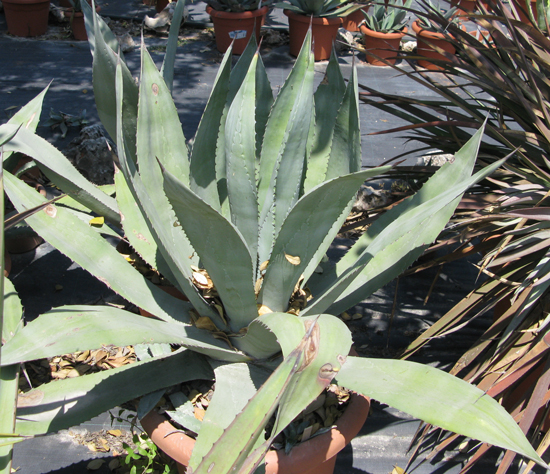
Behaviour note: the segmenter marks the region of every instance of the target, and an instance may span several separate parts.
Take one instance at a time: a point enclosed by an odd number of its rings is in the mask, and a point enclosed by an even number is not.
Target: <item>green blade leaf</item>
[[[311,32],[308,32],[301,51],[292,70],[275,101],[266,128],[260,161],[258,192],[260,219],[259,262],[268,260],[274,238],[289,211],[299,198],[305,164],[310,125],[313,118],[313,93],[314,61],[311,49]]]
[[[165,82],[169,90],[172,91],[173,87],[174,66],[176,51],[178,44],[179,31],[181,26],[185,8],[186,0],[177,0],[170,27],[166,50],[165,57],[161,68],[161,72]]]
[[[544,466],[544,462],[536,453],[517,424],[504,408],[478,388],[442,371],[428,366],[406,361],[349,357],[337,376],[338,383],[347,388],[359,392],[439,427],[498,446],[515,451]]]
[[[325,253],[348,214],[353,199],[362,183],[367,179],[389,170],[392,167],[386,166],[343,176],[323,183],[301,198],[292,209],[285,220],[276,239],[263,282],[259,302],[274,311],[286,311],[289,300],[300,277],[308,266],[315,268]]]
[[[194,379],[208,379],[212,377],[211,369],[202,357],[188,350],[183,350],[167,355],[123,366],[119,368],[45,384],[19,397],[18,417],[16,427],[18,433],[25,435],[42,434],[72,427],[82,423],[123,403],[156,390]]]
[[[99,348],[103,345],[112,344],[122,346],[140,344],[166,343],[182,345],[200,353],[204,353],[221,360],[246,361],[247,357],[228,348],[226,344],[214,338],[206,331],[180,323],[169,323],[133,314],[117,308],[105,306],[80,306],[64,306],[45,313],[20,330],[4,345],[5,351],[3,355],[2,366],[89,349]]]
[[[201,261],[213,282],[229,317],[231,329],[235,332],[246,326],[257,317],[256,300],[254,288],[252,257],[243,238],[237,229],[218,212],[169,173],[165,172],[165,178],[164,189],[175,211],[177,217],[193,246],[201,257]]]

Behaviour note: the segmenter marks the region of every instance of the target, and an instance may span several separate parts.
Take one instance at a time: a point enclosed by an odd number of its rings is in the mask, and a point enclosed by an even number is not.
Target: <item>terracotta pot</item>
[[[84,16],[83,12],[81,11],[74,12],[74,17],[71,9],[67,14],[71,21],[71,28],[75,39],[81,41],[87,41],[88,39],[87,32],[86,32]],[[96,13],[99,13],[101,9],[99,6],[96,6]]]
[[[462,13],[470,13],[480,11],[478,6],[481,2],[488,11],[489,7],[488,3],[482,1],[476,0],[451,0],[450,2],[452,7],[457,7],[457,10]]]
[[[363,35],[366,51],[366,58],[368,63],[377,66],[386,66],[389,64],[395,64],[399,52],[401,39],[404,37],[408,30],[406,26],[402,31],[395,33],[383,33],[371,30],[364,25],[361,25],[361,31]],[[387,62],[383,61],[384,58]]]
[[[342,27],[348,31],[352,32],[356,32],[360,31],[359,24],[364,20],[364,16],[363,11],[366,13],[370,7],[366,7],[359,10],[355,11],[342,19]]]
[[[217,49],[224,54],[233,41],[233,54],[242,54],[248,43],[253,32],[255,33],[257,42],[259,42],[261,26],[263,26],[268,9],[268,7],[263,7],[257,10],[238,13],[232,12],[218,11],[207,5],[206,11],[211,17],[213,22]]]
[[[173,286],[158,286],[159,288],[172,296],[173,296],[183,301],[188,301],[187,297],[183,294],[180,290]],[[149,317],[155,317],[154,315],[146,311],[139,307],[139,311],[142,316]]]
[[[166,7],[170,2],[169,0],[156,0],[155,8],[158,13],[159,13],[165,9]]]
[[[412,24],[412,28],[416,34],[417,40],[417,55],[428,59],[421,59],[417,61],[420,66],[430,70],[440,70],[444,69],[442,66],[432,63],[429,59],[433,59],[440,61],[449,61],[445,56],[434,49],[432,45],[434,45],[448,53],[452,54],[456,53],[455,47],[448,41],[443,34],[422,29],[417,19]]]
[[[334,469],[337,454],[355,437],[362,427],[367,417],[370,406],[370,399],[353,393],[348,408],[336,423],[336,427],[329,432],[312,438],[294,447],[287,456],[283,451],[269,451],[265,458],[266,468],[266,474],[331,474]],[[153,410],[141,420],[142,427],[158,447],[178,463],[178,469],[181,474],[185,473],[186,467],[190,459],[195,440],[175,430],[174,426],[162,416]]]
[[[47,30],[49,11],[50,0],[3,0],[4,10],[9,33],[16,36],[27,37],[39,36],[45,34]]]
[[[297,14],[289,10],[284,10],[284,14],[288,17],[289,25],[290,49],[290,54],[297,57],[300,51],[311,22],[312,24],[312,30],[314,53],[315,61],[326,60],[330,58],[332,47],[337,35],[338,30],[342,23],[342,18],[336,18],[314,17]]]
[[[528,8],[525,0],[512,0],[512,1],[521,21],[528,24],[532,24],[528,14],[529,14]],[[536,23],[538,17],[536,7],[536,0],[530,0],[530,4],[533,15]]]

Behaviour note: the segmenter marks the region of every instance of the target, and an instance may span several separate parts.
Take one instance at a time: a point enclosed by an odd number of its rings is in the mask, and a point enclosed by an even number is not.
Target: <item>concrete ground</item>
[[[0,109],[5,112],[4,122],[13,108],[22,106],[52,82],[44,103],[42,120],[46,120],[51,109],[73,115],[85,113],[89,124],[99,123],[93,97],[91,68],[92,60],[87,44],[67,39],[22,39],[7,35],[4,15],[0,12]],[[424,307],[422,302],[430,287],[434,275],[429,273],[402,280],[399,287],[399,306],[390,332],[389,321],[395,286],[390,284],[367,301],[361,310],[365,317],[351,324],[359,351],[406,346],[419,331],[435,321],[456,301],[466,294],[476,276],[474,268],[463,263],[445,269],[434,290],[429,306]],[[32,252],[13,256],[12,279],[24,303],[28,318],[32,318],[52,307],[64,304],[89,303],[114,298],[110,290],[60,254],[46,243]],[[387,474],[396,466],[405,467],[407,460],[406,448],[419,422],[398,411],[375,403],[372,413],[360,434],[338,457],[336,474]],[[192,137],[206,103],[221,58],[212,39],[205,36],[198,40],[188,41],[178,48],[174,84],[174,95],[186,137]],[[89,461],[98,457],[110,459],[111,453],[95,453],[76,443],[66,432],[26,441],[15,446],[14,467],[24,474],[73,474],[86,472]],[[402,125],[398,119],[361,104],[363,166],[378,165],[415,146],[394,135],[372,136],[368,133]],[[431,97],[431,91],[418,89],[417,84],[389,68],[368,66],[363,54],[355,57],[360,82],[383,91],[425,98]],[[476,326],[443,341],[434,341],[429,352],[419,359],[445,368],[469,345],[487,324],[480,320]],[[288,45],[262,48],[262,56],[274,89],[282,85],[295,60],[288,54]],[[100,0],[101,14],[112,19],[141,22],[145,14],[155,13],[138,0]],[[450,451],[432,463],[425,463],[412,472],[419,473],[457,473],[463,460]],[[209,26],[202,1],[190,6],[189,32]],[[71,129],[65,139],[58,131],[42,127],[38,131],[63,151],[78,132]],[[91,431],[112,428],[107,413],[79,427]],[[286,29],[286,19],[278,10],[268,16],[267,27]],[[349,76],[353,55],[343,51],[339,59],[345,76]],[[137,71],[140,55],[138,50],[126,54],[130,67]],[[147,45],[164,45],[165,38],[147,38]],[[320,81],[327,62],[315,65]],[[406,164],[415,164],[420,156],[413,154]],[[109,473],[106,462],[96,473]],[[470,472],[487,472],[487,465]],[[160,61],[162,53],[152,53]]]

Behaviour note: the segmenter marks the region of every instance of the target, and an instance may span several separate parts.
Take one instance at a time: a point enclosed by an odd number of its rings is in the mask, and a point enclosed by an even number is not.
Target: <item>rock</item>
[[[145,14],[144,23],[147,28],[152,29],[158,32],[168,32],[173,18],[176,2],[169,2],[167,6],[159,13],[158,13],[152,18]],[[189,14],[187,7],[184,7],[184,12],[182,20],[182,24],[186,21]]]
[[[117,39],[121,48],[121,51],[124,53],[134,50],[136,47],[136,45],[132,37],[129,33],[125,33],[125,34],[118,36],[117,35]]]
[[[352,209],[352,212],[364,212],[368,210],[385,206],[389,204],[390,200],[388,192],[381,189],[376,190],[370,186],[363,185],[357,194],[356,201]]]
[[[417,46],[417,42],[415,41],[405,41],[407,42],[403,42],[401,46],[401,50],[404,52],[411,53],[415,50]]]
[[[114,145],[104,134],[101,125],[92,125],[83,128],[78,138],[72,140],[65,152],[66,156],[75,166],[82,175],[96,185],[113,184],[114,180],[113,150],[116,149]]]
[[[354,45],[354,37],[350,32],[343,28],[339,28],[335,44],[336,52],[346,51],[347,50]]]
[[[454,163],[454,154],[431,154],[429,155],[422,156],[423,163],[427,166],[441,166],[447,162]]]

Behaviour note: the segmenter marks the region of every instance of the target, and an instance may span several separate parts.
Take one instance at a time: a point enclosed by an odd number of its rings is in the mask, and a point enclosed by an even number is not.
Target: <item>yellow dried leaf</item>
[[[391,474],[406,474],[404,469],[401,468],[397,466],[394,466],[394,469],[393,469]]]
[[[104,224],[104,220],[105,220],[103,216],[93,217],[89,222],[89,225],[93,226],[100,227]]]
[[[76,357],[76,361],[81,362],[85,361],[90,355],[90,351],[89,350],[85,350],[87,351],[82,352]]]
[[[269,260],[266,260],[260,265],[259,270],[260,272],[264,272],[266,270],[269,263]]]
[[[298,265],[301,263],[301,260],[299,256],[293,256],[285,253],[285,257],[287,261],[293,265],[297,266]]]
[[[204,417],[206,412],[204,409],[197,407],[195,407],[194,412],[194,417],[200,421],[202,421]]]
[[[258,314],[259,316],[273,312],[270,308],[264,305],[259,304],[257,305],[258,309]]]
[[[351,320],[351,316],[346,312],[343,312],[341,315],[342,320],[347,321]]]
[[[107,433],[111,435],[116,437],[120,437],[122,435],[122,431],[119,429],[112,429],[107,431]]]
[[[78,377],[81,375],[78,370],[74,369],[76,368],[70,368],[72,369],[68,370],[66,377],[69,378],[73,378]]]
[[[353,320],[358,320],[362,318],[363,316],[363,315],[359,313],[355,313],[351,318]]]
[[[197,328],[212,331],[218,331],[218,329],[215,325],[211,319],[205,316],[201,316],[196,320],[195,324]]]

